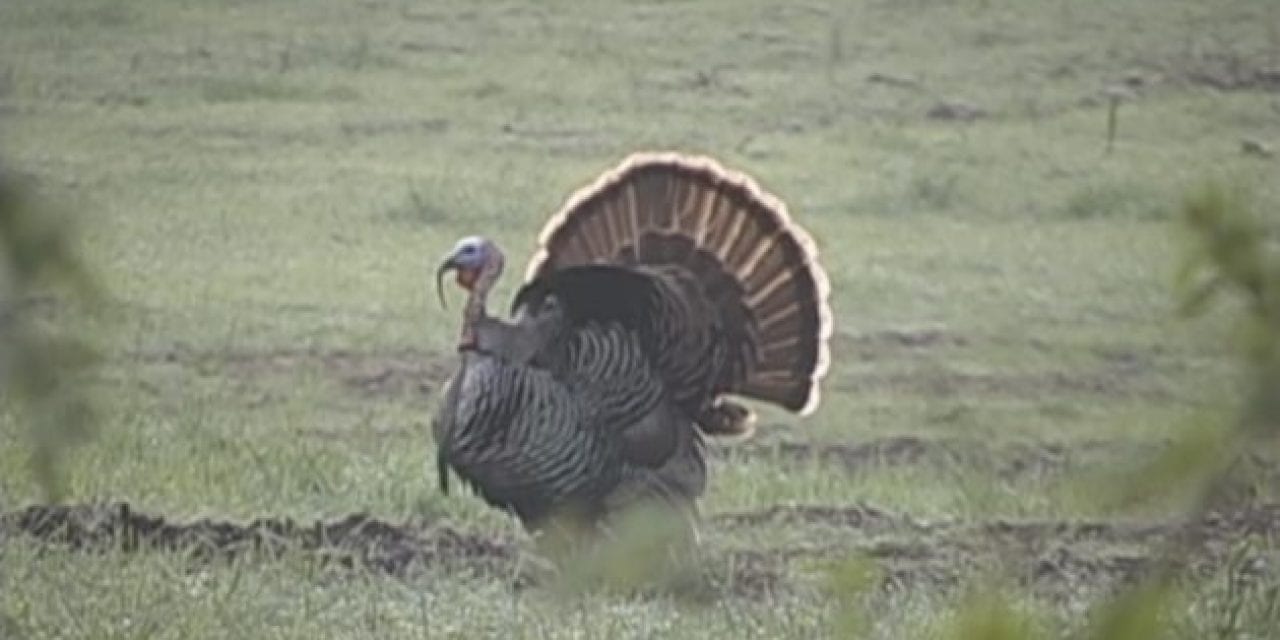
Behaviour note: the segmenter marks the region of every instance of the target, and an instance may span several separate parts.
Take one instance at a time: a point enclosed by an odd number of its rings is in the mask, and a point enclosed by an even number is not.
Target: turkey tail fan
[[[701,285],[701,295],[718,311],[717,325],[730,355],[715,381],[714,393],[728,392],[766,401],[805,415],[817,408],[820,381],[828,369],[832,316],[828,300],[830,286],[811,236],[791,219],[784,204],[745,175],[726,169],[710,158],[670,153],[637,153],[574,194],[549,221],[538,238],[539,246],[527,269],[526,283],[565,269],[590,265],[640,267],[653,272],[668,272],[675,268]],[[743,408],[717,400],[703,424],[707,432],[725,434],[750,428]]]

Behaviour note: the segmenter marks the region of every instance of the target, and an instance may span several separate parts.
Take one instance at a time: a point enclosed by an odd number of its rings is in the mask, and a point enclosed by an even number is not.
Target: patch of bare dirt
[[[1185,76],[1191,83],[1210,87],[1219,91],[1251,91],[1280,92],[1280,69],[1270,69],[1261,67],[1249,60],[1236,56],[1220,56],[1205,59],[1195,66],[1185,71]]]
[[[970,101],[957,99],[941,100],[926,111],[926,117],[935,120],[969,122],[988,117],[989,113],[986,109]]]
[[[946,454],[945,448],[935,443],[913,436],[896,436],[856,444],[848,443],[817,443],[782,440],[766,443],[750,442],[732,446],[725,451],[736,457],[751,459],[767,459],[774,462],[791,463],[811,463],[815,462],[843,467],[848,470],[881,466],[893,466],[913,464],[940,453]]]
[[[765,526],[779,524],[821,524],[848,528],[850,536],[825,546],[784,548],[755,552],[783,565],[798,558],[838,559],[856,554],[875,560],[882,571],[882,589],[951,589],[969,576],[990,570],[1005,574],[1023,586],[1045,597],[1062,598],[1099,589],[1112,590],[1137,582],[1163,568],[1201,578],[1225,567],[1230,556],[1247,539],[1275,540],[1280,534],[1280,503],[1249,506],[1184,522],[1029,520],[996,520],[984,522],[950,521],[926,524],[870,506],[838,507],[814,505],[774,506],[756,511],[719,515],[715,522],[722,526]],[[1274,572],[1262,556],[1275,552],[1274,547],[1243,563],[1254,573]]]
[[[715,601],[727,593],[739,598],[756,601],[768,601],[790,591],[788,576],[787,559],[777,555],[749,550],[735,550],[706,562],[699,578],[691,585],[688,594],[705,602]]]
[[[438,571],[504,577],[514,576],[520,552],[514,542],[464,532],[439,523],[395,524],[362,513],[303,525],[289,518],[267,517],[244,523],[206,519],[182,522],[139,512],[126,503],[86,505],[33,505],[24,509],[0,514],[0,546],[8,539],[26,537],[53,546],[89,553],[116,550],[131,553],[154,551],[176,552],[195,562],[225,561],[244,556],[279,558],[289,553],[315,559],[321,566],[344,569],[361,568],[400,578]],[[728,595],[755,600],[768,600],[787,590],[785,559],[754,552],[732,552],[708,556],[693,582],[681,586],[699,597],[712,600]],[[517,579],[516,588],[534,587],[548,577],[529,565]]]
[[[341,379],[349,387],[370,395],[391,395],[428,394],[440,387],[453,371],[453,361],[440,357],[423,357],[417,354],[411,356],[395,355],[376,357],[350,355],[332,355],[326,359],[326,369]]]
[[[355,514],[331,521],[300,524],[288,518],[261,518],[246,524],[206,519],[183,523],[134,511],[128,503],[77,506],[37,505],[0,516],[0,539],[23,534],[50,544],[88,552],[115,549],[131,552],[153,550],[180,551],[197,560],[233,559],[248,553],[276,557],[291,552],[311,555],[324,564],[350,568],[360,566],[397,576],[427,569],[445,567],[466,567],[491,569],[510,562],[516,552],[508,543],[458,531],[443,525],[420,527],[392,524],[365,514]]]
[[[938,464],[961,465],[992,470],[1002,479],[1011,480],[1062,473],[1076,466],[1123,453],[1130,456],[1149,455],[1155,451],[1157,445],[1092,441],[1068,444],[1058,443],[1021,443],[992,446],[972,440],[924,438],[907,435],[874,439],[858,443],[823,443],[788,440],[754,441],[713,449],[714,455],[750,460],[757,459],[783,465],[823,464],[852,472],[869,469],[909,465]]]
[[[1143,351],[1103,347],[1096,350],[1099,362],[1094,366],[1070,370],[1008,371],[965,371],[924,356],[935,355],[937,351],[967,347],[973,344],[973,338],[944,328],[927,326],[886,329],[862,334],[838,333],[832,339],[832,351],[852,361],[865,363],[883,361],[910,364],[910,370],[899,367],[886,371],[866,371],[849,374],[830,383],[836,389],[848,391],[900,390],[942,397],[980,394],[1037,397],[1080,393],[1124,397],[1167,399],[1172,395],[1150,375],[1160,367],[1173,366],[1159,360],[1163,352],[1158,348]],[[1053,346],[1033,339],[1027,346],[1038,351],[1048,351]]]
[[[441,133],[447,131],[451,125],[449,120],[442,118],[404,118],[406,119],[354,120],[345,121],[340,124],[340,129],[343,134],[354,137],[373,137],[386,135],[403,136],[408,136],[420,134]]]
[[[905,516],[893,514],[873,506],[863,504],[844,506],[809,505],[774,505],[760,510],[722,513],[714,516],[714,522],[720,526],[755,527],[771,524],[822,524],[852,528],[868,532],[878,532],[908,529],[925,531],[928,527]]]
[[[1212,511],[1192,520],[1141,521],[997,520],[981,523],[954,523],[946,528],[952,533],[984,542],[1004,550],[1041,549],[1055,545],[1121,545],[1148,547],[1167,542],[1176,537],[1194,549],[1215,553],[1253,536],[1264,538],[1280,536],[1280,504],[1256,504],[1243,506],[1224,512]]]
[[[918,368],[912,371],[883,374],[877,373],[847,376],[835,386],[844,391],[902,390],[938,397],[971,397],[975,395],[1013,395],[1025,397],[1049,397],[1067,394],[1084,394],[1131,398],[1168,399],[1174,396],[1167,390],[1151,383],[1144,375],[1146,371],[1135,367],[1110,365],[1077,371],[989,372],[965,372],[944,367]]]
[[[820,524],[844,528],[850,533],[817,545],[711,551],[692,589],[696,596],[713,599],[729,596],[765,602],[794,588],[792,566],[799,560],[835,561],[857,553],[879,564],[882,590],[951,589],[971,576],[995,569],[1044,597],[1061,598],[1129,585],[1165,566],[1202,577],[1222,568],[1247,537],[1274,541],[1280,534],[1280,504],[1253,505],[1184,522],[1069,521],[1049,520],[923,523],[867,504],[849,505],[775,505],[760,510],[718,514],[711,518],[712,526],[728,528]],[[313,557],[324,566],[360,567],[398,577],[434,572],[465,572],[470,575],[513,576],[519,552],[514,542],[463,532],[438,523],[393,524],[362,513],[303,525],[287,518],[261,518],[245,524],[205,519],[182,523],[134,511],[127,503],[105,505],[53,506],[37,505],[0,515],[0,542],[23,536],[51,545],[90,553],[114,549],[128,552],[173,551],[198,562],[252,555],[272,558],[288,553]],[[1275,571],[1260,557],[1242,564],[1257,575]],[[1178,554],[1165,556],[1171,542],[1179,543]]]
[[[1247,53],[1225,49],[1214,51],[1204,51],[1159,59],[1144,60],[1117,81],[1132,92],[1170,83],[1205,87],[1222,92],[1252,91],[1269,92],[1280,92],[1280,68],[1275,68],[1272,56],[1265,53]]]
[[[877,358],[882,355],[905,351],[967,346],[971,343],[967,337],[939,327],[905,327],[885,329],[858,335],[839,333],[832,338],[832,347],[834,351],[853,356],[864,360]]]
[[[1035,558],[1024,581],[1027,585],[1045,590],[1077,589],[1107,581],[1116,587],[1132,585],[1151,575],[1158,565],[1152,556],[1132,553],[1086,553],[1067,547],[1058,547]]]
[[[207,375],[226,375],[242,378],[265,375],[276,375],[304,370],[323,371],[354,391],[370,395],[415,395],[430,394],[441,385],[453,371],[454,360],[448,356],[412,349],[383,352],[361,352],[346,350],[288,349],[253,351],[199,351],[176,348],[162,351],[133,353],[129,356],[136,361],[152,363],[171,363],[192,368]]]

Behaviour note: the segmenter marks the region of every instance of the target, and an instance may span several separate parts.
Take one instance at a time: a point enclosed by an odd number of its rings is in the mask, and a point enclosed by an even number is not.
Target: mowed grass
[[[978,554],[942,553],[943,569],[963,576],[958,590],[922,579],[851,602],[824,595],[824,562],[883,544],[909,544],[908,533],[781,518],[750,527],[718,526],[715,516],[796,505],[867,506],[927,523],[1167,518],[1167,505],[1118,512],[1105,492],[1193,423],[1224,416],[1237,377],[1222,316],[1179,321],[1172,289],[1179,250],[1177,207],[1184,192],[1204,178],[1225,178],[1275,224],[1280,188],[1278,160],[1241,152],[1243,139],[1279,148],[1280,7],[1267,0],[828,2],[469,3],[465,2],[150,2],[48,0],[0,4],[0,147],[5,169],[30,178],[41,197],[78,212],[84,251],[113,300],[99,319],[81,319],[53,306],[52,318],[91,332],[106,358],[90,383],[101,410],[99,433],[68,459],[69,501],[118,501],[173,518],[332,518],[363,511],[391,521],[441,521],[470,532],[522,544],[516,525],[470,496],[438,493],[427,424],[437,388],[451,367],[458,312],[438,308],[429,271],[458,235],[483,232],[507,248],[510,268],[494,299],[505,308],[542,224],[568,194],[636,149],[705,152],[760,179],[818,239],[832,284],[837,324],[823,407],[806,420],[765,408],[755,442],[716,449],[706,531],[710,556],[746,551],[786,558],[783,594],[764,602],[728,595],[712,604],[602,596],[566,601],[538,591],[514,597],[506,575],[433,573],[405,578],[317,575],[304,558],[193,565],[179,553],[76,554],[15,537],[0,540],[0,632],[22,637],[807,637],[839,634],[842,611],[866,623],[860,633],[887,638],[930,636],[950,620],[952,597],[986,575]],[[0,504],[6,511],[40,500],[22,445],[24,425],[8,410],[0,421]],[[1067,595],[1019,594],[1039,629],[1067,634],[1105,588],[1087,583]],[[1220,615],[1209,596],[1176,617],[1191,638],[1214,625]],[[1108,88],[1126,87],[1113,149],[1107,153]],[[929,117],[939,103],[968,103],[984,113],[972,121]],[[1253,489],[1268,501],[1280,485],[1265,474]],[[818,560],[791,562],[785,552],[819,547]],[[892,443],[912,442],[919,455],[896,455]]]

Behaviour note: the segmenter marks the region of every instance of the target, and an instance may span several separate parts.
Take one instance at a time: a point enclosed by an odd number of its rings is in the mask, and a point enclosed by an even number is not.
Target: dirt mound
[[[1275,540],[1280,537],[1280,504],[1260,504],[1217,513],[1186,521],[1149,521],[1000,520],[969,522],[958,520],[925,523],[869,506],[778,505],[756,511],[721,514],[714,519],[717,525],[727,527],[755,527],[781,524],[805,526],[814,524],[847,528],[851,535],[827,537],[835,541],[825,546],[781,548],[749,552],[782,566],[801,557],[833,561],[856,554],[874,560],[883,572],[882,588],[889,590],[920,589],[945,591],[963,583],[966,577],[994,572],[1049,598],[1068,598],[1088,591],[1085,586],[1112,590],[1138,582],[1162,568],[1202,578],[1226,567],[1232,554],[1240,552],[1246,540]],[[1247,565],[1257,571],[1276,571],[1263,559],[1275,549],[1250,550]]]
[[[843,391],[866,393],[888,391],[912,393],[938,398],[971,398],[980,396],[1025,397],[1077,395],[1166,400],[1173,398],[1172,394],[1144,371],[1133,367],[1108,364],[1078,371],[1005,371],[977,373],[957,370],[943,366],[921,367],[913,371],[879,372],[860,372],[848,375],[832,383],[833,388]]]
[[[712,450],[718,457],[729,459],[762,460],[783,465],[823,464],[852,472],[864,469],[926,464],[962,465],[993,471],[1001,478],[1009,480],[1061,473],[1077,465],[1116,455],[1120,448],[1128,455],[1151,455],[1157,445],[1117,444],[1113,442],[1047,443],[1027,442],[994,446],[975,440],[924,438],[913,436],[895,436],[856,443],[822,443],[778,439],[771,442],[754,441]]]
[[[397,577],[407,577],[431,571],[458,572],[507,578],[514,577],[520,552],[514,543],[459,531],[442,524],[395,524],[360,513],[332,520],[301,524],[289,518],[260,518],[245,524],[219,520],[201,519],[183,523],[135,511],[127,502],[92,505],[33,505],[21,510],[0,514],[0,541],[24,536],[52,545],[89,553],[116,550],[127,552],[170,551],[196,562],[224,561],[247,555],[274,558],[293,553],[316,560],[321,566],[366,569]],[[699,597],[710,600],[727,595],[755,600],[769,600],[786,590],[784,559],[751,552],[729,552],[709,555],[696,585],[685,585]],[[530,587],[552,576],[539,574],[529,566],[517,578],[516,587]]]
[[[1245,91],[1280,92],[1280,69],[1265,68],[1257,62],[1232,56],[1225,56],[1220,58],[1203,60],[1184,71],[1185,78],[1193,84],[1207,86],[1222,92]]]
[[[918,327],[916,328],[893,328],[857,335],[842,332],[833,337],[833,348],[841,352],[856,355],[859,359],[868,360],[884,355],[898,355],[904,350],[927,350],[933,348],[962,347],[970,345],[971,341],[967,336],[956,334],[939,327]]]
[[[916,522],[905,516],[892,514],[870,505],[832,506],[821,505],[775,505],[761,510],[723,513],[714,516],[714,522],[719,526],[756,527],[768,524],[822,524],[859,529],[867,532],[890,531],[907,529],[924,531],[928,526]]]
[[[800,504],[772,505],[759,510],[721,513],[712,517],[718,527],[756,527],[774,524],[809,525],[815,524],[844,527],[869,535],[887,532],[932,534],[937,542],[965,540],[980,541],[985,545],[1006,550],[1041,548],[1055,544],[1113,544],[1150,545],[1178,536],[1196,546],[1223,547],[1252,536],[1264,538],[1280,537],[1280,504],[1255,504],[1228,511],[1214,511],[1189,521],[1066,520],[1046,519],[978,521],[950,520],[928,523],[865,504],[843,506]]]
[[[932,455],[947,455],[946,451],[935,443],[913,436],[896,437],[879,439],[857,444],[845,443],[814,443],[782,440],[770,443],[750,443],[734,446],[726,455],[749,458],[765,458],[771,461],[789,463],[803,463],[818,462],[853,469],[874,466],[893,466],[917,463]]]
[[[405,349],[376,352],[364,352],[342,349],[285,349],[229,351],[200,351],[178,347],[159,351],[133,352],[125,356],[139,362],[154,364],[172,364],[190,368],[207,375],[224,375],[239,379],[282,374],[296,375],[300,371],[319,371],[337,380],[353,391],[368,395],[427,396],[440,386],[453,370],[453,359],[446,355],[414,349]]]
[[[920,589],[947,591],[963,583],[966,577],[996,571],[1049,598],[1071,597],[1092,587],[1113,588],[1131,584],[1162,566],[1203,576],[1223,568],[1246,539],[1276,540],[1280,535],[1280,504],[1253,505],[1182,522],[1033,520],[949,521],[926,523],[869,505],[775,505],[755,511],[723,513],[711,517],[711,526],[727,529],[778,526],[828,526],[846,529],[851,535],[826,536],[826,542],[815,546],[707,550],[695,590],[707,601],[728,596],[766,602],[793,589],[791,568],[807,561],[832,562],[857,554],[875,561],[882,571],[881,587],[887,590]],[[37,505],[0,515],[0,541],[26,536],[48,544],[90,553],[109,550],[130,552],[171,551],[200,563],[252,555],[270,558],[297,553],[324,566],[367,569],[399,577],[435,572],[458,572],[504,580],[513,577],[521,554],[515,542],[462,532],[440,523],[393,524],[362,513],[304,525],[287,518],[261,518],[245,524],[206,519],[180,523],[135,511],[127,504],[64,506]],[[521,575],[516,584],[530,586],[541,582],[536,575]],[[1267,563],[1249,561],[1248,565],[1270,573]],[[1253,555],[1273,554],[1275,549],[1258,549]],[[1179,552],[1173,557],[1166,555],[1175,543]]]
[[[363,566],[397,576],[428,567],[493,566],[509,562],[515,553],[509,544],[480,536],[462,533],[443,525],[424,528],[396,525],[359,513],[335,520],[302,525],[290,519],[261,518],[245,524],[203,519],[187,523],[168,522],[165,518],[135,512],[127,503],[103,505],[59,506],[38,505],[0,516],[0,538],[24,534],[48,543],[86,551],[118,549],[128,552],[147,550],[180,551],[198,560],[230,559],[249,553],[277,557],[293,551],[314,556],[323,563],[346,567]]]

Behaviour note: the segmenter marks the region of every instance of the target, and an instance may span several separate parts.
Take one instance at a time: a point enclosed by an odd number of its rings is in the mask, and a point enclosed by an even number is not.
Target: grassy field
[[[97,435],[68,459],[69,503],[118,503],[180,523],[202,518],[336,523],[356,512],[393,524],[378,553],[400,544],[413,562],[392,568],[324,569],[304,544],[274,560],[248,554],[210,561],[187,545],[143,551],[118,544],[89,554],[23,534],[13,514],[0,525],[0,638],[485,637],[523,638],[934,637],[971,592],[1003,584],[1037,631],[1069,636],[1090,623],[1086,608],[1147,567],[1181,503],[1119,505],[1104,499],[1192,423],[1225,415],[1238,374],[1223,312],[1192,322],[1177,319],[1172,285],[1179,252],[1178,204],[1188,187],[1221,177],[1280,225],[1280,31],[1280,5],[1271,0],[1127,0],[1093,4],[1066,0],[597,2],[327,1],[16,0],[0,3],[0,157],[46,200],[79,212],[85,256],[112,297],[101,317],[86,321],[51,302],[42,314],[91,332],[105,359],[90,383],[102,416]],[[705,152],[758,177],[820,240],[838,322],[823,407],[808,420],[768,411],[754,441],[717,449],[705,508],[708,572],[719,579],[710,599],[575,597],[509,586],[524,534],[471,496],[438,494],[427,418],[450,367],[457,316],[434,303],[428,271],[458,235],[481,232],[497,239],[519,265],[531,254],[537,230],[567,194],[638,148]],[[1169,618],[1186,638],[1230,630],[1232,604],[1242,603],[1237,624],[1261,638],[1275,624],[1280,580],[1280,474],[1265,451],[1245,475],[1251,508],[1202,527],[1204,581]],[[39,502],[17,416],[0,415],[0,512]],[[865,557],[879,577],[856,598],[831,593],[825,567],[849,557]],[[1114,142],[1108,153],[1108,96],[1123,89]],[[496,295],[506,301],[517,281],[509,276]]]

